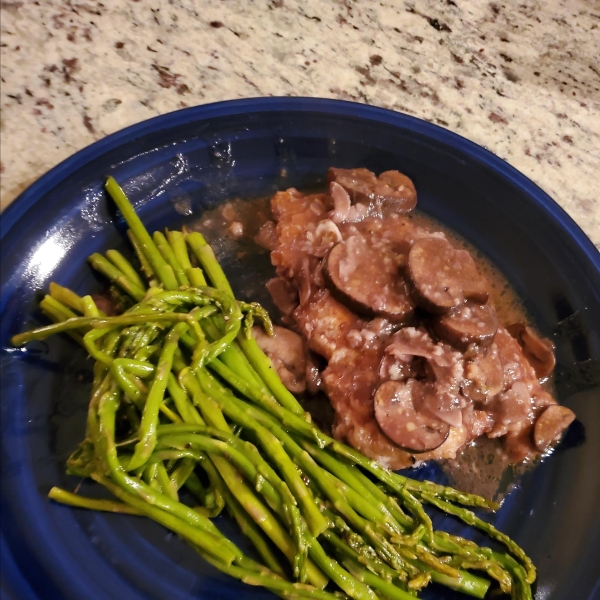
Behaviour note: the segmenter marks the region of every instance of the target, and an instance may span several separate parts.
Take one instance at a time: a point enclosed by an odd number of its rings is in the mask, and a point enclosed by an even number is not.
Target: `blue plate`
[[[274,99],[234,101],[187,109],[144,122],[103,139],[66,160],[30,187],[2,216],[1,333],[2,399],[1,403],[2,457],[2,597],[9,599],[113,599],[270,598],[270,594],[234,581],[209,568],[186,544],[156,524],[136,517],[101,514],[68,508],[48,501],[45,496],[53,484],[73,489],[78,482],[64,474],[64,461],[83,435],[90,380],[90,363],[67,337],[32,344],[26,351],[9,349],[9,336],[43,321],[36,307],[40,293],[53,279],[82,293],[101,288],[84,259],[94,251],[127,247],[122,221],[117,220],[101,188],[109,173],[123,185],[148,227],[177,226],[232,196],[255,197],[286,187],[320,183],[329,166],[363,166],[377,172],[397,168],[412,177],[419,193],[419,208],[452,228],[490,257],[513,283],[542,332],[554,340],[557,350],[557,388],[560,401],[573,408],[579,417],[562,446],[512,492],[494,521],[525,548],[539,568],[536,599],[584,600],[598,594],[600,535],[600,257],[597,250],[567,214],[533,183],[504,162],[473,143],[433,125],[405,115],[352,103],[313,99]],[[229,267],[236,290],[247,294],[252,289],[253,269]],[[430,587],[425,598],[459,597],[443,588]],[[463,527],[441,517],[435,525],[460,533]],[[221,516],[217,523],[228,534],[239,537],[229,520]],[[440,471],[427,467],[416,474],[441,479]],[[98,487],[84,482],[83,492],[94,495]]]

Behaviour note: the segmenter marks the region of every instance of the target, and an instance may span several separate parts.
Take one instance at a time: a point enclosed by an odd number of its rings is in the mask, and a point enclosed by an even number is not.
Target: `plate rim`
[[[520,188],[568,234],[600,273],[600,251],[579,225],[560,204],[527,176],[491,151],[459,134],[423,119],[402,112],[376,106],[350,101],[317,97],[299,97],[275,96],[271,97],[256,97],[228,100],[192,106],[165,113],[123,128],[77,151],[47,171],[17,196],[1,214],[0,225],[0,243],[4,240],[27,210],[35,204],[41,195],[46,193],[60,181],[64,180],[79,165],[90,161],[126,140],[130,141],[156,129],[164,129],[190,121],[254,112],[280,112],[292,111],[315,112],[328,112],[388,123],[394,126],[418,132],[462,151],[478,162],[482,162]]]

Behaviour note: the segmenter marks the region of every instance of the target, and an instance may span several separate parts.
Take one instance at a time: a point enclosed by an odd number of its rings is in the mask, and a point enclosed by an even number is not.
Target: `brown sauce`
[[[187,226],[188,229],[201,232],[211,245],[232,241],[237,242],[237,253],[245,251],[247,246],[252,247],[254,252],[267,252],[264,248],[256,244],[253,240],[262,224],[272,218],[270,206],[270,197],[246,200],[240,199],[233,199],[218,207],[205,212],[201,219],[193,222]],[[231,244],[226,244],[234,248]]]
[[[455,459],[446,459],[438,462],[442,470],[448,478],[450,485],[467,493],[473,493],[500,502],[518,483],[523,474],[533,468],[538,460],[511,465],[508,460],[506,453],[498,439],[491,439],[486,436],[481,436],[465,447]]]
[[[469,493],[474,493],[499,502],[509,493],[523,475],[538,463],[539,459],[514,465],[510,464],[506,453],[499,439],[491,439],[486,436],[481,436],[464,448],[456,458],[437,461],[441,468],[449,480],[450,485]],[[518,322],[532,324],[532,319],[526,310],[522,301],[506,278],[491,261],[476,248],[453,231],[432,217],[419,214],[418,209],[409,216],[420,225],[429,229],[443,231],[454,246],[468,251],[474,259],[478,269],[487,279],[490,285],[491,296],[490,300],[496,309],[499,320],[504,326]],[[546,391],[555,396],[552,376],[542,385]]]
[[[522,302],[508,281],[489,259],[476,248],[453,231],[435,219],[419,213],[418,209],[407,216],[417,224],[432,231],[442,231],[454,246],[468,251],[474,259],[478,269],[486,278],[490,285],[491,300],[496,310],[500,323],[506,326],[516,322],[530,323],[531,319],[528,315]]]
[[[264,222],[271,219],[270,197],[246,200],[242,199],[233,199],[214,209],[205,212],[202,218],[188,225],[188,229],[200,231],[211,245],[215,245],[219,249],[226,249],[227,258],[244,258],[249,253],[264,254],[268,252],[253,239]],[[407,216],[417,224],[430,230],[443,231],[454,246],[470,252],[474,259],[480,272],[486,277],[490,285],[491,300],[498,314],[499,320],[504,326],[517,322],[531,323],[531,319],[525,309],[524,305],[508,281],[489,259],[473,246],[453,231],[432,217],[420,214],[418,208]],[[239,230],[235,224],[241,225]]]
[[[234,275],[232,285],[240,295],[263,303],[270,311],[274,321],[281,321],[264,285],[275,274],[269,260],[269,252],[254,240],[262,224],[271,219],[270,197],[251,199],[233,199],[214,209],[205,212],[202,218],[188,225],[188,229],[200,231],[213,247],[218,259],[226,267],[241,262],[252,274],[251,290],[239,288]],[[499,439],[488,439],[484,434],[465,447],[455,459],[437,461],[452,485],[465,491],[500,500],[509,492],[519,479],[537,460],[511,466]],[[490,299],[496,309],[500,323],[507,325],[517,322],[531,323],[531,319],[509,282],[487,257],[454,232],[433,218],[419,213],[417,209],[408,216],[418,225],[434,231],[442,231],[456,248],[467,250],[475,260],[478,269],[490,283]],[[322,429],[330,432],[333,419],[333,410],[323,393],[305,399],[304,405]],[[544,386],[548,392],[553,393],[551,378]]]

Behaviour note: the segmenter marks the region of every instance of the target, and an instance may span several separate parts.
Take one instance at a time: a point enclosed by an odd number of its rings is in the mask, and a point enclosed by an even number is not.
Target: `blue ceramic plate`
[[[559,398],[579,415],[562,446],[512,492],[494,521],[525,548],[539,568],[536,599],[586,600],[599,591],[600,508],[600,258],[597,250],[565,212],[527,178],[479,146],[431,124],[390,111],[339,101],[287,98],[234,101],[186,109],[136,125],[99,141],[59,165],[34,184],[2,215],[1,331],[2,415],[2,597],[9,599],[168,599],[271,598],[269,594],[230,579],[208,567],[187,545],[158,525],[139,518],[75,510],[49,502],[45,497],[52,484],[73,489],[77,482],[64,474],[64,461],[83,436],[90,380],[90,362],[68,338],[53,338],[22,351],[8,350],[10,336],[43,320],[36,309],[40,293],[53,279],[82,293],[101,287],[84,260],[92,251],[126,247],[123,223],[115,218],[101,187],[110,173],[123,185],[148,227],[178,226],[232,196],[252,197],[271,193],[278,188],[318,184],[329,166],[364,166],[376,172],[397,168],[409,175],[418,187],[420,209],[454,229],[494,261],[514,285],[542,332],[553,339],[558,350],[557,386]],[[226,264],[238,293],[249,295],[254,280],[252,263],[241,268]],[[425,598],[456,598],[448,589],[430,587]],[[234,526],[223,516],[217,524],[229,535],[239,537]],[[441,518],[435,525],[462,533],[461,525]],[[442,479],[440,472],[432,467],[418,471],[417,476]],[[94,494],[97,488],[84,482],[83,492]]]

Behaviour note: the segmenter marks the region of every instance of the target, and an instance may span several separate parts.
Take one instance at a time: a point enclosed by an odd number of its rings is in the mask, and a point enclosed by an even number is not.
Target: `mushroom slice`
[[[325,280],[334,295],[336,295],[354,311],[371,317],[377,315],[397,323],[406,321],[412,314],[414,307],[405,282],[399,274],[391,253],[375,252],[362,236],[352,236],[336,245],[327,256],[324,269]]]
[[[303,393],[306,389],[306,353],[303,338],[296,333],[281,326],[274,326],[274,336],[268,336],[261,327],[255,325],[252,329],[252,333],[259,347],[267,354],[285,387],[292,393]]]
[[[471,400],[486,404],[502,391],[504,384],[504,373],[497,346],[494,344],[482,352],[478,352],[469,360],[465,364],[465,377],[462,383],[462,393]]]
[[[546,451],[552,442],[558,439],[564,430],[572,423],[575,418],[575,413],[565,406],[554,404],[547,407],[538,418],[535,423],[533,432],[534,442],[537,449],[541,452]]]
[[[435,317],[432,321],[432,326],[436,334],[443,340],[463,351],[467,349],[469,345],[475,343],[481,348],[485,348],[491,345],[495,336],[498,326],[498,319],[495,308],[490,304],[479,305],[471,303],[467,303],[452,310],[447,314]]]
[[[523,350],[523,354],[535,371],[537,377],[540,379],[547,377],[553,371],[556,362],[554,352],[554,346],[550,340],[546,338],[539,338],[532,328],[522,323],[516,323],[506,327],[509,332],[517,341]]]
[[[374,411],[375,417],[383,433],[396,444],[402,448],[413,453],[421,453],[433,450],[441,445],[449,435],[450,426],[446,423],[427,414],[418,412],[414,404],[419,404],[421,397],[430,391],[427,385],[414,379],[410,379],[406,382],[388,381],[381,384],[375,392],[374,401]]]
[[[474,260],[467,251],[455,249],[445,238],[437,236],[421,238],[413,244],[408,256],[408,274],[413,285],[418,304],[427,310],[437,313],[445,313],[469,300],[473,300],[482,304],[486,303],[489,295],[487,281],[477,270]]]
[[[290,284],[288,280],[281,277],[276,277],[266,282],[266,287],[270,294],[274,304],[281,312],[284,316],[289,316],[293,313],[299,302],[297,290]]]
[[[422,358],[407,361],[401,360],[392,354],[386,352],[381,361],[379,367],[379,376],[382,381],[390,380],[399,381],[403,381],[409,378],[421,378],[426,376],[425,368],[425,364]]]
[[[394,212],[408,212],[416,206],[417,196],[413,182],[405,175],[397,171],[386,171],[378,177],[372,172],[364,168],[346,169],[330,168],[327,177],[328,182],[335,182],[345,189],[354,203],[361,203],[384,209],[385,213]]]
[[[417,201],[417,195],[415,187],[411,179],[399,171],[393,170],[382,172],[379,176],[379,180],[392,190],[392,194],[387,188],[380,188],[382,196],[384,200],[386,210],[396,212],[407,212],[415,208]]]
[[[429,413],[433,417],[445,422],[454,427],[460,427],[462,423],[460,385],[464,378],[463,355],[459,352],[453,351],[449,345],[441,343],[434,344],[431,338],[426,331],[409,327],[405,327],[393,335],[388,345],[385,349],[385,353],[396,358],[398,366],[403,366],[408,363],[418,369],[420,365],[425,366],[423,375],[429,379],[425,394],[418,395],[416,407],[418,411]],[[407,374],[407,369],[403,368],[399,375]],[[398,380],[402,377],[389,377]],[[422,357],[418,361],[413,357]],[[389,374],[389,366],[385,365]],[[382,370],[380,364],[380,375]]]
[[[354,222],[362,220],[366,215],[368,211],[368,207],[364,204],[351,204],[350,197],[346,189],[339,185],[336,181],[332,181],[330,185],[330,195],[333,201],[334,206],[334,210],[329,213],[330,218],[334,223],[339,224],[347,222]]]

